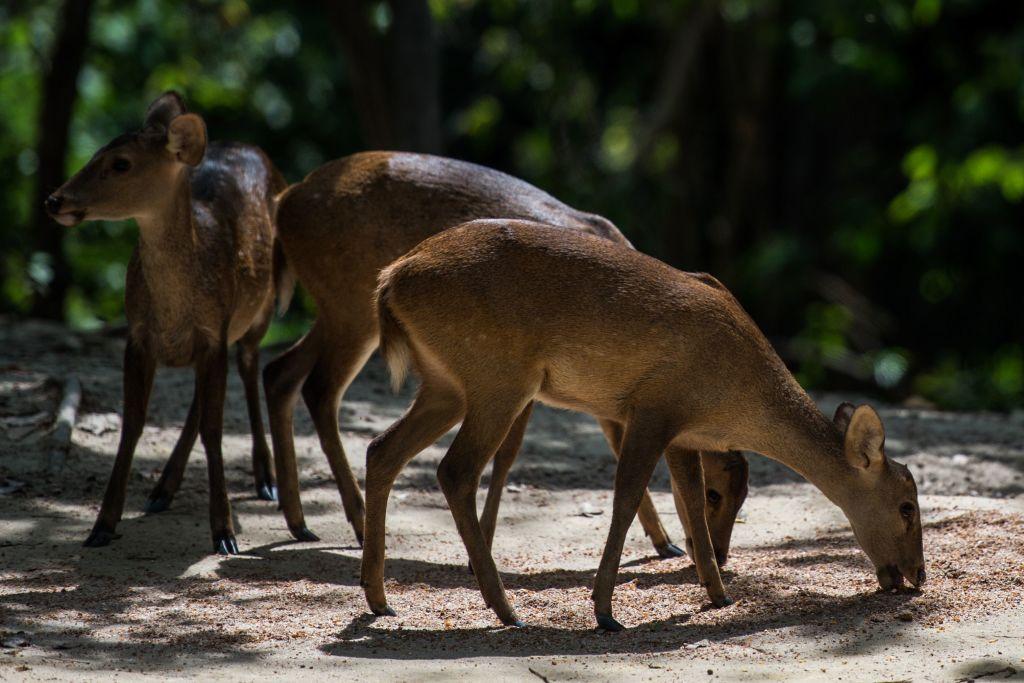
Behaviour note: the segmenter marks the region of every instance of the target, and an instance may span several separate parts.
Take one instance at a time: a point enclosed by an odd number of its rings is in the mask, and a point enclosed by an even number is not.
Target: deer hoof
[[[684,556],[685,552],[672,542],[668,542],[655,548],[659,556],[663,559],[667,559]]]
[[[622,632],[625,628],[622,624],[609,615],[596,615],[597,625],[597,629],[609,632]]]
[[[292,526],[288,526],[291,533],[295,539],[301,542],[317,542],[321,539],[304,525],[296,527]]]
[[[151,496],[146,502],[144,506],[144,512],[147,514],[157,514],[165,511],[170,508],[173,497],[165,493]]]
[[[732,605],[735,601],[731,598],[727,596],[720,597],[722,598],[712,600],[713,605],[718,608],[723,608]]]
[[[389,605],[385,604],[383,608],[371,607],[371,610],[375,616],[387,616],[392,617],[397,616],[397,612],[390,607]]]
[[[121,535],[116,533],[112,530],[94,528],[83,544],[84,547],[101,547],[109,545],[112,540],[120,539]]]
[[[265,484],[258,484],[256,488],[256,494],[258,499],[268,501],[278,501],[278,490],[276,485],[264,483]]]
[[[239,551],[235,537],[231,534],[226,532],[214,537],[214,553],[222,555],[237,555]]]

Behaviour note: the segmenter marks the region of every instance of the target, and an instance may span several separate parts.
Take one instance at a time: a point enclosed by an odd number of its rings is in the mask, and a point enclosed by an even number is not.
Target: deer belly
[[[583,412],[600,417],[617,418],[621,410],[621,398],[624,392],[621,387],[621,371],[614,360],[596,357],[590,352],[579,357],[546,364],[544,378],[537,397],[543,402],[554,406]]]
[[[269,300],[273,295],[271,289],[266,286],[262,288],[252,288],[252,291],[245,292],[230,319],[228,330],[228,343],[236,342],[255,326],[264,322],[265,316],[269,315]]]

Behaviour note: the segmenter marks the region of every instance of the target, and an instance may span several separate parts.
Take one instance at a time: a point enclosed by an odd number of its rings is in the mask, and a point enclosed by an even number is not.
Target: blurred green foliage
[[[617,223],[637,247],[683,268],[711,270],[730,286],[808,386],[869,389],[897,399],[916,394],[945,407],[1008,409],[1024,404],[1024,323],[1019,315],[1024,257],[1024,6],[1003,0],[879,0],[859,2],[724,0],[716,9],[670,117],[651,128],[672,49],[702,5],[679,0],[429,0],[441,41],[443,134],[448,154],[505,170],[539,185],[570,204],[604,214]],[[327,160],[365,148],[343,54],[319,4],[247,1],[98,0],[72,127],[69,174],[109,138],[139,123],[148,100],[165,89],[178,89],[205,118],[212,137],[257,142],[294,181]],[[51,49],[58,3],[49,0],[0,9],[0,231],[3,310],[25,311],[33,291],[47,284],[46,255],[30,253],[25,233],[34,171],[41,67]],[[75,282],[66,307],[69,324],[90,328],[121,318],[125,265],[136,236],[132,223],[90,223],[68,233],[66,243]],[[273,330],[268,342],[299,334],[311,310],[307,302]],[[386,34],[392,18],[387,2],[368,3],[374,29]]]

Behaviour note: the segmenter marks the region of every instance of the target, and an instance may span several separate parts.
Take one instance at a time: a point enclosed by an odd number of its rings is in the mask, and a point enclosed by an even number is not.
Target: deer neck
[[[833,502],[845,510],[853,493],[850,486],[852,471],[844,455],[842,434],[828,418],[821,412],[810,398],[794,381],[781,398],[777,394],[767,425],[763,432],[762,453],[788,466],[813,484]]]
[[[140,233],[139,253],[143,276],[150,294],[152,309],[161,328],[179,327],[192,313],[192,301],[198,274],[198,240],[194,222],[188,172],[183,168],[172,181],[172,189],[164,202],[155,206],[152,212],[137,217]]]

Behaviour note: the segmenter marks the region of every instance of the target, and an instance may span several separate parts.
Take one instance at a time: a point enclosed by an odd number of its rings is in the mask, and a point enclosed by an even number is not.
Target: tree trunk
[[[390,38],[392,119],[398,142],[402,149],[428,153],[439,153],[442,147],[439,84],[439,55],[435,24],[426,0],[391,0],[394,16]]]
[[[678,30],[655,105],[647,119],[641,149],[646,151],[657,137],[659,124],[674,132],[682,153],[675,162],[673,184],[674,208],[665,232],[663,250],[670,264],[683,269],[708,270],[704,235],[708,221],[708,205],[713,202],[717,189],[715,181],[718,117],[716,103],[708,100],[715,95],[714,71],[717,54],[716,45],[723,31],[718,2],[708,2],[694,9],[686,25]]]
[[[722,178],[722,191],[709,234],[711,250],[708,266],[728,283],[736,267],[736,256],[756,240],[761,227],[772,220],[772,198],[766,181],[769,165],[766,159],[766,123],[769,119],[769,108],[777,47],[770,28],[778,19],[777,6],[766,2],[759,13],[749,20],[746,26],[725,31],[720,46],[723,68],[718,82],[723,91],[724,110],[729,114],[723,117],[730,143]]]
[[[363,0],[326,0],[327,13],[346,61],[349,80],[352,86],[355,106],[366,143],[373,149],[387,149],[391,147],[394,136],[389,113],[386,71],[382,42],[374,27],[370,25],[369,4]]]
[[[426,0],[390,0],[391,21],[383,31],[371,23],[371,3],[366,0],[326,0],[328,15],[347,62],[356,107],[366,143],[372,148],[437,153],[442,149],[439,76],[439,53],[435,25]]]
[[[659,134],[672,126],[672,120],[677,117],[690,99],[696,96],[694,85],[697,67],[709,38],[719,22],[720,1],[710,0],[697,6],[679,26],[673,36],[652,103],[643,117],[637,133],[637,162],[649,156]]]
[[[53,278],[36,292],[31,311],[32,315],[53,319],[62,319],[67,291],[71,281],[70,268],[63,250],[64,229],[49,218],[43,207],[44,199],[63,182],[72,112],[77,95],[77,81],[88,42],[89,24],[94,0],[66,0],[61,9],[57,36],[44,79],[39,119],[37,148],[38,169],[33,197],[32,216],[33,251],[48,255]]]
[[[714,43],[713,36],[720,31],[720,0],[709,0],[695,5],[673,30],[666,47],[666,55],[651,102],[643,113],[634,133],[637,151],[635,163],[637,169],[649,158],[659,139],[665,133],[673,133],[684,152],[676,162],[672,187],[672,213],[660,231],[661,251],[672,265],[683,268],[695,268],[702,262],[701,227],[701,206],[706,199],[705,174],[697,162],[703,159],[696,151],[702,146],[701,135],[694,131],[703,126],[702,107],[704,86],[706,81],[707,57]]]

